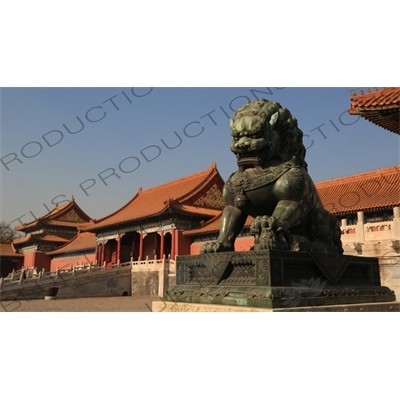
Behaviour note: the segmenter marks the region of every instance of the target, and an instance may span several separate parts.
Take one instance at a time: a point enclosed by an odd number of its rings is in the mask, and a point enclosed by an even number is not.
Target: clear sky
[[[133,197],[139,186],[147,188],[209,168],[211,162],[215,162],[223,178],[227,179],[230,173],[236,170],[235,157],[230,151],[229,119],[235,110],[246,102],[261,97],[279,102],[290,110],[297,119],[304,136],[310,174],[315,182],[383,167],[399,163],[399,136],[347,113],[350,103],[351,89],[359,92],[360,88],[300,88],[278,87],[202,88],[5,88],[1,90],[1,155],[2,201],[1,218],[11,222],[19,218],[24,223],[43,215],[57,203],[61,203],[72,196],[91,218],[101,218],[118,209]]]

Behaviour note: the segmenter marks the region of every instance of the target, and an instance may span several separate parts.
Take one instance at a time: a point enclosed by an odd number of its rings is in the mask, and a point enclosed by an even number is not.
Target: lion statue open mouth
[[[307,171],[305,159],[306,150],[303,143],[303,133],[298,127],[297,121],[288,110],[276,102],[261,99],[249,102],[237,110],[230,123],[232,140],[230,148],[237,158],[238,170],[228,178],[223,191],[225,206],[221,221],[219,238],[215,242],[205,243],[200,250],[204,253],[227,251],[233,251],[235,239],[243,228],[248,214],[254,218],[249,231],[255,238],[254,249],[273,249],[333,253],[342,254],[343,250],[340,238],[340,228],[337,219],[323,207],[321,200],[313,182]]]

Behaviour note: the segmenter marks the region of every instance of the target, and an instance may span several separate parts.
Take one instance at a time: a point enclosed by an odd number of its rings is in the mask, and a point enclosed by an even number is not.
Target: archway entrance
[[[171,254],[172,244],[172,236],[170,232],[166,232],[168,233],[164,233],[164,253],[167,259]],[[161,257],[163,256],[162,254]]]
[[[109,239],[105,246],[104,261],[106,262],[107,266],[110,266],[117,263],[118,259],[117,260],[118,254],[117,256],[118,243],[116,239],[111,239],[110,241]]]
[[[146,235],[143,240],[143,260],[147,257],[152,258],[156,257],[159,258],[160,256],[160,247],[161,239],[160,235],[156,232],[153,232]]]
[[[139,256],[140,244],[140,234],[137,232],[129,232],[124,234],[121,238],[121,246],[120,263],[129,262],[132,257],[135,260],[137,260]]]

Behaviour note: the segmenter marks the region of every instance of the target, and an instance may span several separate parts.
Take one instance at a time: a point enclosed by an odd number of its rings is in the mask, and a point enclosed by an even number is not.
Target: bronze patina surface
[[[214,304],[269,308],[276,308],[318,306],[345,304],[394,302],[394,292],[388,288],[381,286],[378,259],[373,257],[355,257],[338,254],[311,253],[276,250],[255,250],[246,252],[227,252],[177,257],[177,285],[169,289],[163,299],[167,301],[206,304]]]
[[[226,306],[240,306],[273,309],[306,309],[310,307],[325,307],[362,304],[379,304],[378,309],[399,310],[399,303],[392,304],[396,299],[393,291],[386,287],[381,286],[378,259],[369,257],[355,257],[343,255],[340,226],[336,217],[324,209],[320,198],[313,182],[307,171],[305,159],[306,150],[303,144],[303,134],[292,114],[278,103],[261,99],[246,104],[237,111],[231,121],[231,151],[236,155],[238,170],[229,177],[223,191],[225,206],[221,220],[219,236],[216,241],[203,244],[200,255],[177,256],[177,285],[170,288],[164,297],[164,301],[185,304],[210,304]],[[244,252],[234,252],[234,243],[248,216],[255,217],[249,229],[255,240],[254,249]],[[382,307],[385,302],[389,308]]]
[[[278,103],[262,99],[246,104],[237,110],[231,122],[231,130],[232,142],[230,148],[237,158],[238,171],[230,176],[224,187],[223,192],[225,207],[222,217],[219,236],[216,242],[206,243],[202,248],[202,253],[213,253],[234,250],[234,242],[249,215],[255,218],[250,230],[255,239],[254,249],[273,249],[306,251],[343,254],[343,250],[340,238],[340,228],[337,219],[324,208],[314,184],[308,173],[305,158],[306,150],[303,143],[303,133],[298,127],[297,121],[288,110]]]

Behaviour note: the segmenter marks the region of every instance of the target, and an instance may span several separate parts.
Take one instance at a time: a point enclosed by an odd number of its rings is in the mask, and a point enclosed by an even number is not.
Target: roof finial
[[[364,95],[364,91],[362,90],[360,90],[360,94],[363,95]]]
[[[142,191],[142,187],[141,185],[138,189],[138,192],[141,192]]]
[[[73,195],[72,194],[71,202],[74,202],[75,200]]]
[[[212,162],[210,168],[212,169],[216,169],[217,165],[216,166],[216,162]]]

